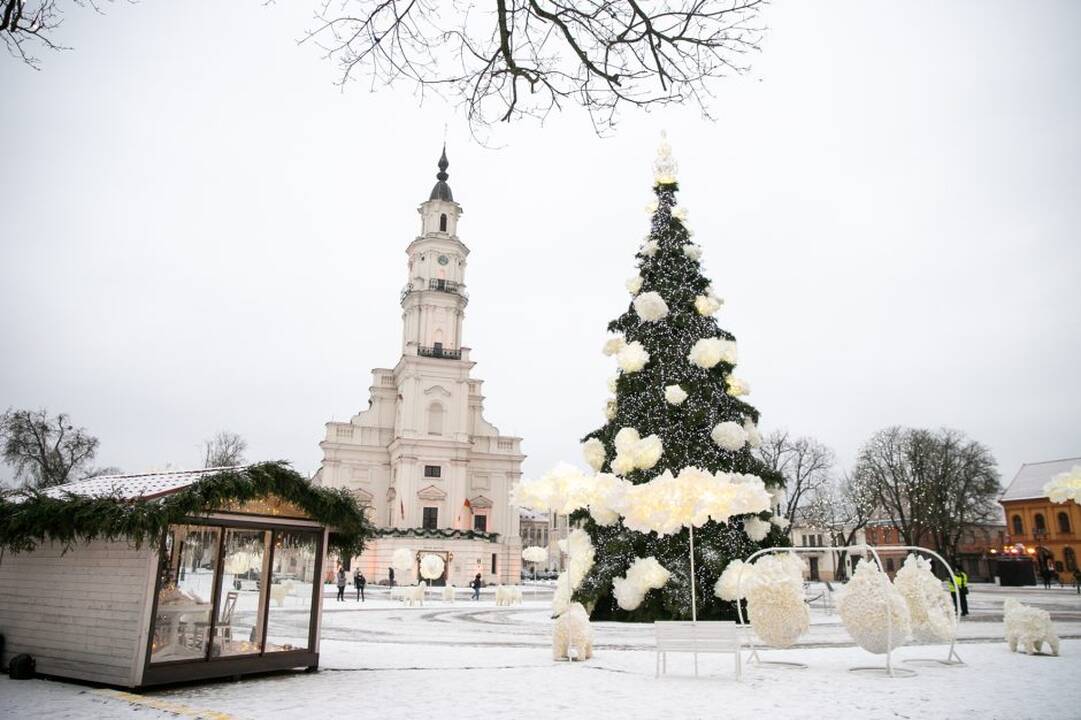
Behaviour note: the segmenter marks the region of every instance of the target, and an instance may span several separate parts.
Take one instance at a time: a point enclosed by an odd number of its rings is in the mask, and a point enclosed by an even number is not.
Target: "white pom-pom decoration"
[[[644,244],[640,252],[647,257],[653,257],[659,249],[659,243],[653,239]]]
[[[582,444],[583,457],[588,465],[595,471],[599,471],[603,466],[606,459],[606,452],[603,444],[598,438],[591,438]]]
[[[673,217],[683,222],[687,221],[688,213],[686,208],[682,206],[677,206],[671,209],[672,218]]]
[[[625,281],[625,286],[629,293],[636,295],[640,290],[644,281],[640,275],[636,275]]]
[[[548,557],[548,549],[537,546],[531,546],[523,549],[522,553],[522,557],[524,561],[532,563],[542,563],[547,561]]]
[[[695,307],[697,312],[703,316],[712,316],[718,311],[723,303],[720,299],[710,295],[698,295],[695,300]]]
[[[711,437],[716,444],[726,450],[733,451],[737,451],[743,448],[746,443],[748,435],[746,431],[738,424],[732,421],[725,421],[716,425],[711,432]]]
[[[643,321],[648,322],[655,322],[662,319],[668,315],[669,309],[665,301],[659,293],[652,291],[638,295],[634,300],[633,305],[636,312]]]
[[[1044,492],[1053,503],[1064,503],[1072,499],[1075,503],[1081,504],[1081,465],[1075,465],[1069,471],[1058,474],[1044,486]]]
[[[728,393],[733,396],[742,396],[750,394],[750,384],[739,378],[733,376],[729,376],[726,381]]]
[[[615,355],[623,349],[626,345],[625,338],[621,335],[616,335],[605,342],[602,351],[604,355],[609,356]]]
[[[420,565],[420,574],[424,579],[433,580],[438,578],[444,573],[445,563],[441,556],[432,554],[426,554],[421,558]]]
[[[942,586],[942,582],[933,574],[929,561],[914,554],[909,554],[901,568],[897,571],[893,585],[906,602],[909,612],[914,640],[921,643],[947,642],[953,639],[955,632],[955,614],[949,594]]]
[[[910,622],[908,608],[904,599],[876,564],[861,559],[838,604],[838,609],[841,620],[852,638],[863,649],[876,654],[883,654],[904,644],[910,636]]]
[[[779,515],[773,515],[770,519],[771,523],[779,528],[779,529],[784,530],[788,528],[791,522],[786,517]]]
[[[670,385],[665,387],[665,398],[668,403],[674,405],[680,405],[687,399],[688,395],[679,384]]]
[[[745,597],[750,578],[753,571],[751,566],[745,564],[743,560],[737,559],[729,562],[714,586],[714,593],[717,598],[731,602]],[[742,572],[743,577],[739,577]]]
[[[769,532],[772,524],[767,521],[762,520],[756,516],[743,519],[743,529],[751,540],[755,542],[760,542],[765,539]]]
[[[747,443],[752,449],[756,449],[761,446],[762,438],[761,434],[756,425],[752,422],[750,418],[746,418],[744,422],[743,427],[747,434]]]
[[[612,464],[613,471],[617,474],[624,475],[637,469],[649,469],[655,466],[663,453],[663,444],[659,437],[654,434],[642,439],[635,428],[622,428],[615,437],[616,457]]]
[[[629,568],[625,577],[617,577],[613,582],[613,595],[622,609],[630,611],[639,607],[645,596],[650,590],[658,589],[664,586],[670,577],[670,572],[660,565],[656,558],[651,556],[646,558],[636,558]]]
[[[659,206],[658,200],[655,199],[646,204],[645,209],[648,214],[652,214],[656,212]]]
[[[639,341],[635,341],[628,344],[618,352],[616,356],[619,366],[624,372],[629,373],[637,372],[644,368],[649,361],[650,355]]]
[[[618,408],[617,401],[614,399],[610,399],[606,401],[604,412],[607,420],[613,420],[616,416]]]
[[[701,246],[694,244],[687,244],[682,247],[683,254],[692,261],[699,261],[702,255],[702,250]]]
[[[723,361],[732,364],[736,364],[736,342],[717,338],[701,338],[692,347],[688,357],[689,362],[702,368],[709,369]]]

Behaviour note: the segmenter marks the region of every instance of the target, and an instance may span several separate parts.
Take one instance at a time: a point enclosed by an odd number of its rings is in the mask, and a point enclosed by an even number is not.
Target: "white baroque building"
[[[317,484],[350,489],[368,509],[379,535],[351,565],[360,567],[370,582],[386,582],[394,551],[402,546],[416,552],[411,572],[395,571],[396,584],[416,583],[420,554],[442,555],[448,570],[440,580],[461,587],[479,573],[486,583],[518,583],[522,560],[518,511],[510,506],[510,491],[521,477],[521,438],[504,436],[483,417],[482,381],[471,377],[470,349],[462,345],[464,312],[469,300],[464,279],[469,250],[456,233],[462,209],[453,199],[446,170],[449,164],[444,149],[435,186],[419,208],[421,232],[407,247],[408,281],[401,295],[403,326],[401,355],[394,369],[375,368],[368,407],[346,422],[327,422],[322,464],[314,479]]]

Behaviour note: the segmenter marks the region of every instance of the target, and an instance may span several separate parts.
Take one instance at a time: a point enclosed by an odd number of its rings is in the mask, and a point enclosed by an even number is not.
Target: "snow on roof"
[[[125,499],[150,499],[174,493],[193,484],[205,476],[228,470],[241,469],[245,466],[238,466],[148,473],[97,476],[49,488],[44,492],[49,496],[59,498],[67,494],[89,497],[108,497],[113,496]]]
[[[519,515],[520,519],[536,521],[547,521],[549,517],[548,513],[533,510],[526,508],[519,508]]]
[[[1061,473],[1070,471],[1073,466],[1081,464],[1081,457],[1070,458],[1043,462],[1023,464],[1008,487],[1000,497],[1000,501],[1043,498],[1047,496],[1043,488],[1053,477]]]

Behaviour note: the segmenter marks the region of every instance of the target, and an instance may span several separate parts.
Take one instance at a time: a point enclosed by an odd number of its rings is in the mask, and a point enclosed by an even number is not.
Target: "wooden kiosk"
[[[0,498],[0,633],[6,638],[4,665],[14,654],[27,653],[36,659],[38,673],[131,688],[292,668],[318,669],[323,573],[328,545],[345,557],[358,555],[371,531],[355,498],[344,491],[316,487],[284,464],[266,463],[239,468],[97,477],[38,492],[16,493]]]

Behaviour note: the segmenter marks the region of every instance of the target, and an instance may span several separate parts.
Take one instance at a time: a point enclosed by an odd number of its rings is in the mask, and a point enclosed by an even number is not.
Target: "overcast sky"
[[[393,367],[400,352],[399,292],[406,279],[405,247],[419,230],[416,207],[430,192],[446,121],[451,188],[464,209],[460,237],[471,248],[465,337],[486,392],[486,416],[505,433],[523,436],[529,476],[563,459],[579,461],[578,438],[599,425],[614,363],[600,354],[607,322],[625,310],[634,251],[647,230],[652,161],[660,129],[667,129],[680,165],[681,194],[716,289],[728,301],[717,317],[740,340],[741,376],[750,381],[764,429],[784,427],[830,444],[846,468],[871,432],[891,424],[956,427],[991,447],[1007,482],[1021,462],[1081,455],[1081,47],[1079,2],[775,2],[765,15],[771,30],[749,76],[717,82],[714,123],[690,109],[625,114],[617,134],[598,140],[581,111],[496,131],[497,151],[472,143],[459,113],[434,101],[419,107],[406,86],[370,95],[361,83],[339,92],[335,70],[311,47],[297,45],[315,2],[143,2],[68,13],[60,38],[72,51],[45,55],[40,73],[0,58],[6,147],[0,169],[0,407],[63,409],[102,440],[98,462],[133,472],[166,466],[198,466],[201,440],[226,427],[249,439],[249,459],[289,459],[305,474],[318,468],[324,424],[366,408],[371,367]]]

